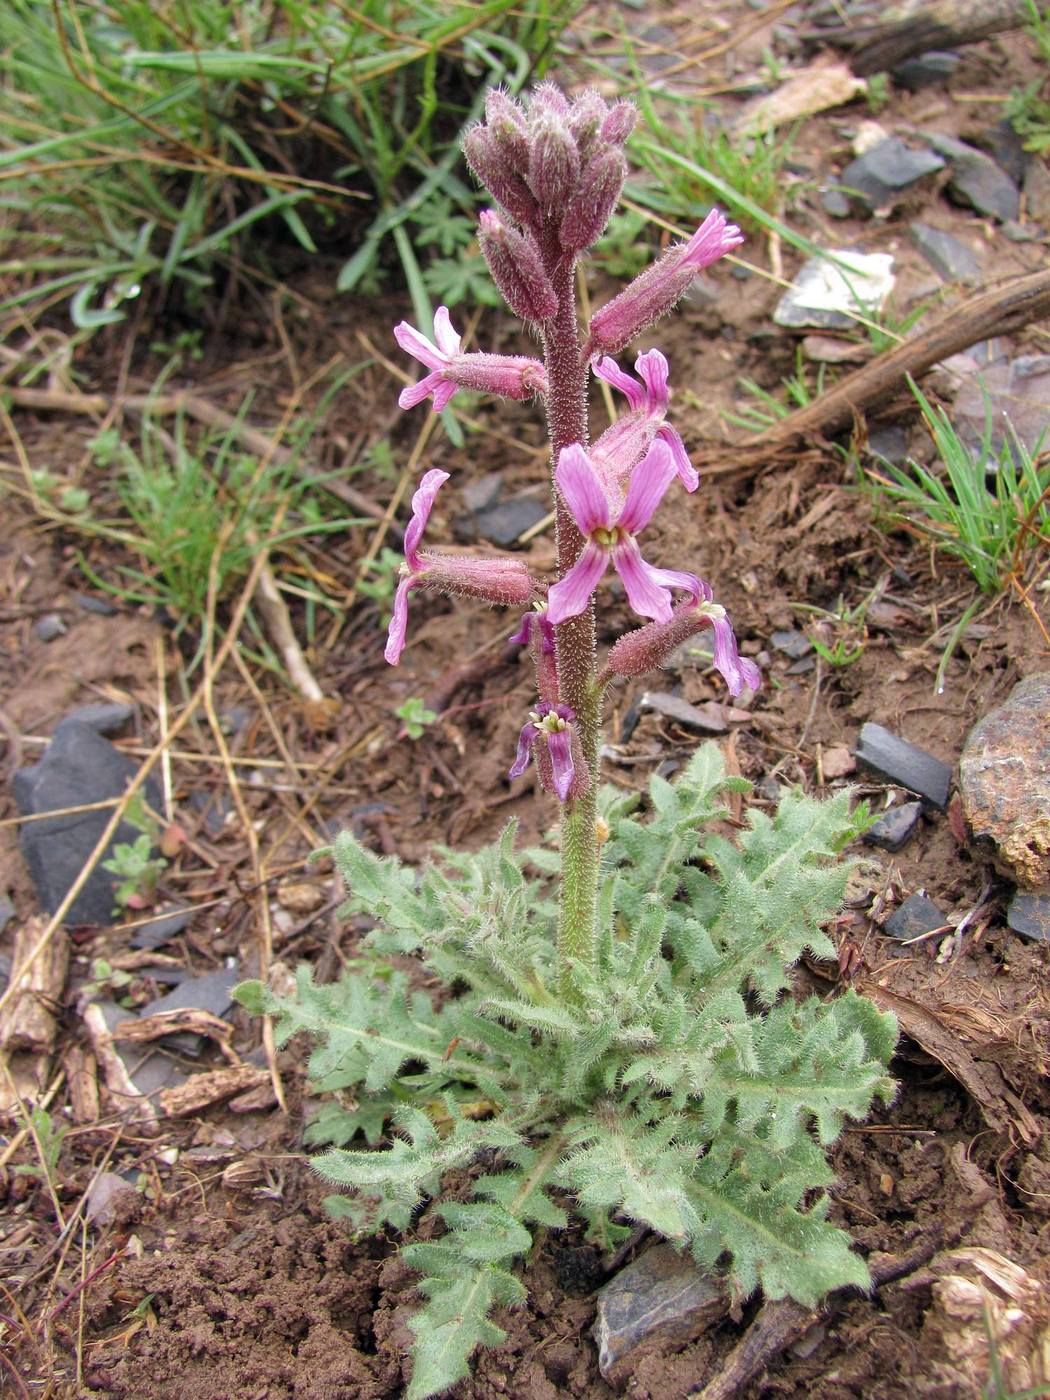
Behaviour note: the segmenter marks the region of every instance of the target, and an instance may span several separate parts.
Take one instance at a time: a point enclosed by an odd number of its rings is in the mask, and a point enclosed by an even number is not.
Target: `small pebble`
[[[883,929],[886,934],[901,941],[914,939],[946,925],[947,921],[943,913],[934,902],[925,895],[916,894],[908,897],[885,921]]]
[[[837,779],[848,775],[854,772],[856,768],[856,761],[848,748],[843,745],[833,745],[824,750],[821,757],[821,766],[825,780]]]
[[[87,612],[102,616],[113,616],[118,609],[106,598],[85,594],[76,594],[74,600],[79,608]]]
[[[772,646],[792,659],[798,659],[813,651],[813,644],[805,634],[794,629],[785,629],[775,631],[770,635],[769,640]]]
[[[1050,889],[1038,892],[1018,892],[1011,901],[1007,911],[1007,921],[1010,928],[1029,940],[1040,941],[1050,944]]]
[[[902,849],[915,833],[922,810],[922,802],[912,801],[890,809],[868,830],[863,839],[867,843],[892,852]]]
[[[49,613],[40,617],[34,627],[34,633],[39,640],[46,643],[50,642],[67,633],[68,629],[62,617],[57,613]]]

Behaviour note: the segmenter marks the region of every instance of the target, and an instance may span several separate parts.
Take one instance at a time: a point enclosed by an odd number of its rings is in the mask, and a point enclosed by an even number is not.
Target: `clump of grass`
[[[421,213],[432,225],[435,196],[469,212],[474,193],[455,174],[458,132],[494,81],[518,88],[549,50],[577,0],[488,0],[480,5],[423,0],[393,10],[378,0],[347,6],[309,5],[300,0],[262,0],[233,7],[192,0],[175,7],[142,0],[7,0],[0,8],[0,88],[6,116],[0,136],[0,316],[18,324],[64,302],[75,325],[85,335],[125,317],[129,303],[145,291],[165,295],[178,287],[190,307],[199,306],[218,269],[236,266],[265,279],[271,276],[259,237],[262,225],[310,255],[319,242],[353,234],[359,252],[343,272],[344,289],[376,283],[389,239],[404,257],[405,222]],[[462,249],[465,229],[453,225],[453,246]]]
[[[987,413],[982,442],[976,452],[961,440],[944,408],[932,405],[913,382],[911,388],[936,449],[939,466],[928,468],[912,461],[905,469],[881,458],[879,470],[867,473],[878,505],[892,521],[903,524],[932,540],[939,550],[966,563],[982,593],[993,595],[1003,590],[1028,542],[1050,539],[1050,456],[1040,452],[1042,440],[1033,454],[1013,431],[998,451],[993,450],[991,412]]]
[[[1050,93],[1045,76],[1022,89],[1013,92],[1004,112],[1022,141],[1026,150],[1042,155],[1050,150]],[[1041,12],[1035,0],[1027,0],[1030,18],[1026,31],[1035,44],[1038,57],[1045,69],[1050,68],[1050,8]]]
[[[741,402],[735,411],[724,413],[725,419],[734,426],[753,433],[763,432],[781,421],[797,408],[806,407],[824,392],[827,367],[824,363],[818,365],[815,377],[815,384],[811,386],[808,368],[804,361],[802,347],[797,345],[795,355],[795,372],[781,381],[785,397],[781,398],[775,393],[763,388],[752,377],[742,377],[738,383],[749,401]]]

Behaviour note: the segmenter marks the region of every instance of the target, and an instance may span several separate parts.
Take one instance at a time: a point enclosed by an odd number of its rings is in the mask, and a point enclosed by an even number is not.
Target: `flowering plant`
[[[710,632],[714,662],[732,696],[761,684],[708,584],[689,571],[661,568],[644,557],[639,540],[668,491],[696,491],[700,479],[668,417],[668,362],[657,348],[637,356],[633,376],[612,358],[675,305],[697,273],[742,240],[716,210],[686,242],[673,246],[580,328],[575,293],[576,261],[601,236],[620,194],[634,109],[587,92],[572,102],[549,82],[535,88],[527,110],[497,90],[489,93],[485,120],[465,135],[466,160],[499,206],[480,215],[479,242],[503,299],[538,335],[543,358],[465,352],[444,307],[434,317],[433,340],[404,322],[394,336],[428,373],[400,396],[402,406],[444,408],[460,388],[543,402],[551,441],[558,577],[545,588],[520,557],[446,555],[421,543],[446,471],[427,470],[415,494],[385,655],[396,666],[406,645],[412,591],[432,589],[525,610],[512,640],[530,652],[538,700],[522,725],[511,778],[535,761],[539,782],[560,804],[559,847],[515,853],[513,823],[494,845],[468,857],[445,851],[419,873],[373,855],[346,833],[331,848],[350,895],[345,910],[377,921],[341,983],[320,987],[301,969],[294,999],[281,999],[257,982],[238,989],[244,1004],[275,1016],[279,1042],[304,1029],[319,1041],[309,1068],[318,1088],[345,1096],[314,1120],[307,1137],[332,1145],[315,1163],[324,1176],[351,1189],[329,1203],[362,1230],[411,1229],[426,1201],[447,1233],[403,1246],[427,1301],[415,1315],[410,1398],[437,1394],[464,1375],[477,1344],[497,1345],[505,1335],[489,1314],[524,1297],[512,1263],[531,1249],[533,1227],[566,1228],[572,1212],[602,1246],[615,1246],[638,1221],[688,1249],[702,1266],[721,1269],[739,1297],[756,1289],[813,1302],[829,1288],[869,1277],[845,1235],[825,1220],[830,1173],[821,1147],[893,1088],[884,1071],[895,1040],[894,1021],[851,992],[829,1002],[793,1000],[785,970],[804,952],[834,953],[819,924],[837,910],[846,883],[839,850],[862,827],[845,794],[823,805],[791,793],[773,820],[756,810],[736,844],[702,830],[725,815],[721,795],[749,785],[726,775],[717,747],[699,749],[675,785],[654,776],[644,822],[632,800],[600,787],[601,703],[608,686],[658,667],[691,635]],[[621,636],[600,665],[595,641],[598,588],[611,565],[642,625]],[[628,410],[592,444],[587,430],[587,380],[591,371],[623,394]],[[440,1199],[444,1173],[486,1162],[469,1180],[469,1199]],[[437,998],[391,959],[414,953],[446,991]]]

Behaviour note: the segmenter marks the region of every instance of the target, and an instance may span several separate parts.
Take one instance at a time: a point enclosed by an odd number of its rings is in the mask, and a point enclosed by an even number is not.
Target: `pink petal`
[[[648,401],[646,406],[652,411],[666,410],[669,404],[668,375],[668,361],[661,351],[655,349],[640,355],[636,358],[635,370],[646,386]]]
[[[443,305],[437,308],[434,318],[434,330],[437,343],[440,349],[448,359],[460,354],[461,344],[461,338],[452,327],[448,309]]]
[[[398,665],[406,640],[408,607],[408,594],[416,580],[409,576],[402,579],[395,594],[393,612],[388,629],[388,638],[384,653],[385,660],[392,665]]]
[[[457,384],[442,377],[441,381],[433,390],[433,412],[441,412],[457,392],[459,387]]]
[[[530,759],[532,742],[538,732],[537,728],[532,722],[527,722],[520,731],[516,757],[514,763],[508,773],[508,777],[512,779],[519,777],[525,772]]]
[[[694,604],[710,600],[711,591],[708,585],[691,572],[651,568],[650,576],[653,581],[664,587],[681,589],[690,595],[690,601]]]
[[[572,754],[571,731],[567,729],[548,734],[547,742],[552,768],[555,791],[560,801],[566,802],[575,774],[575,766]]]
[[[662,585],[661,571],[648,564],[642,557],[637,543],[633,536],[629,535],[622,539],[612,550],[613,564],[623,581],[630,606],[639,615],[651,618],[658,622],[667,622],[671,616],[671,597],[667,587]]]
[[[593,541],[587,541],[579,557],[563,578],[549,589],[547,618],[552,625],[556,625],[585,611],[592,595],[607,567],[609,551]]]
[[[440,352],[434,344],[406,321],[402,321],[394,329],[393,335],[402,349],[432,370],[441,370],[447,363],[448,357]]]
[[[597,528],[610,526],[609,503],[602,485],[602,480],[581,444],[575,443],[561,449],[555,474],[556,482],[582,535],[589,535]]]
[[[401,391],[398,401],[399,405],[402,409],[407,409],[415,406],[433,393],[435,397],[445,383],[443,370],[438,370],[426,376],[415,384],[407,387]]]
[[[712,618],[711,623],[714,636],[713,653],[714,665],[722,675],[732,696],[736,696],[746,687],[756,692],[761,687],[761,675],[755,663],[739,656],[736,639],[727,617]]]
[[[631,535],[637,534],[648,524],[676,473],[676,464],[670,448],[663,441],[656,439],[646,455],[631,472],[626,500],[616,523]]]
[[[425,474],[412,498],[413,515],[405,531],[404,542],[405,559],[413,573],[419,573],[425,564],[418,553],[418,547],[428,520],[438,491],[445,481],[449,479],[450,474],[439,469],[432,469]]]
[[[656,431],[655,438],[665,443],[671,452],[675,465],[676,474],[687,491],[692,492],[696,490],[699,484],[699,475],[692,465],[679,433],[669,425],[665,424]]]
[[[683,262],[699,271],[705,268],[729,251],[743,242],[744,238],[737,226],[729,224],[719,210],[713,209],[684,247],[685,251]]]
[[[625,395],[632,411],[637,411],[644,407],[645,393],[643,388],[634,377],[622,370],[614,359],[608,356],[604,356],[593,365],[594,374],[617,389]]]

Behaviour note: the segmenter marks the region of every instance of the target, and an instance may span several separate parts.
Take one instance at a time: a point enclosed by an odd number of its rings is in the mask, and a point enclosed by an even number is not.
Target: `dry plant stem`
[[[305,702],[323,703],[324,694],[309,667],[293,630],[289,613],[281,595],[272,571],[267,563],[260,574],[256,595],[258,607],[291,681]]]
[[[599,856],[596,821],[602,696],[595,683],[596,657],[596,618],[593,597],[585,611],[555,628],[559,699],[575,711],[577,729],[591,781],[586,795],[563,803],[560,846],[562,869],[558,945],[562,990],[569,992],[571,963],[579,962],[589,967],[594,955]],[[587,366],[581,355],[575,295],[574,260],[551,248],[548,259],[548,272],[560,303],[556,315],[544,326],[544,347],[549,386],[547,414],[551,445],[552,487],[556,503],[557,576],[562,579],[578,557],[584,542],[572,516],[552,481],[560,450],[572,443],[587,444]]]

